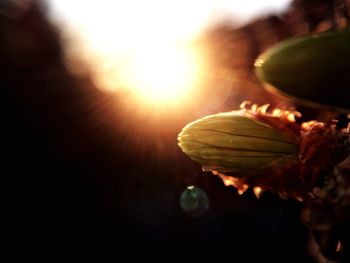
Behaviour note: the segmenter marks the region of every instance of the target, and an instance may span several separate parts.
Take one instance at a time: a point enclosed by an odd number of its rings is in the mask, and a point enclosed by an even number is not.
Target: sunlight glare
[[[93,78],[97,86],[103,91],[112,92],[126,91],[135,95],[138,103],[175,104],[190,96],[190,92],[194,90],[201,71],[198,53],[194,48],[188,48],[189,44],[206,24],[209,19],[209,11],[212,4],[210,0],[200,1],[164,1],[160,0],[140,1],[136,0],[124,1],[117,1],[101,0],[97,5],[97,1],[81,0],[70,1],[66,0],[51,0],[54,9],[53,18],[60,23],[71,25],[65,29],[67,36],[72,38],[79,48],[72,51],[84,57],[94,68],[95,73]],[[79,72],[79,62],[74,65]]]
[[[48,0],[51,6],[51,19],[62,28],[68,43],[66,50],[66,64],[74,72],[81,72],[81,63],[75,61],[72,57],[76,57],[90,65],[96,86],[103,91],[136,93],[139,102],[163,104],[185,100],[192,101],[191,94],[200,84],[198,80],[205,82],[203,70],[208,71],[197,49],[183,47],[190,43],[207,27],[214,22],[216,16],[228,10],[240,18],[248,18],[251,14],[255,14],[265,6],[280,8],[290,0],[277,1],[277,0],[264,1],[264,5],[259,1],[248,0],[240,3],[234,1],[218,0],[119,0]]]
[[[138,54],[130,70],[126,76],[126,85],[133,89],[137,94],[140,99],[144,99],[147,102],[160,104],[165,103],[172,103],[181,102],[184,98],[190,94],[194,87],[200,71],[197,58],[196,58],[191,50],[183,48],[169,47],[158,47]]]

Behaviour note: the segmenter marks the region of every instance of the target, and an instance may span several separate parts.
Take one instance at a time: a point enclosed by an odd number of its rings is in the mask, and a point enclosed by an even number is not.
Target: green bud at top
[[[286,160],[290,157],[296,155],[298,146],[293,142],[283,135],[283,131],[278,130],[256,119],[244,111],[235,111],[231,112],[223,113],[208,116],[191,123],[184,127],[178,137],[179,145],[183,152],[200,164],[207,170],[222,172],[232,172],[242,176],[259,170],[270,165],[277,164]]]
[[[291,39],[285,41],[268,50],[257,59],[255,63],[257,76],[263,81],[268,84],[267,86],[274,92],[280,93],[294,98],[297,100],[323,106],[329,106],[345,112],[350,109],[350,29],[323,33]]]

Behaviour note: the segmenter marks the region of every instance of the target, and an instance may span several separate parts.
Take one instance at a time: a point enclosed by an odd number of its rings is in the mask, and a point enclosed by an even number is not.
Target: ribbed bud
[[[179,145],[182,150],[195,161],[202,165],[205,170],[220,172],[232,172],[238,177],[253,173],[270,166],[280,164],[297,155],[298,147],[296,143],[286,136],[284,136],[283,131],[264,123],[245,111],[243,110],[217,114],[208,116],[191,123],[184,127],[178,137]]]

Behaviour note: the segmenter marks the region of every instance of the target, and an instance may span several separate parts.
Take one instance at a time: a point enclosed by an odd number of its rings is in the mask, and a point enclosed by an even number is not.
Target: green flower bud
[[[271,91],[283,94],[291,97],[297,100],[318,105],[331,107],[346,112],[350,109],[349,97],[350,91],[350,30],[346,30],[322,33],[291,39],[283,42],[268,50],[257,59],[255,63],[258,78],[268,84],[267,86]]]
[[[296,155],[298,150],[297,144],[285,136],[282,131],[260,121],[243,110],[211,115],[203,118],[191,123],[184,127],[178,137],[179,145],[183,152],[200,164],[207,170],[221,172],[233,172],[239,176],[243,176],[257,171],[273,164],[279,164]]]

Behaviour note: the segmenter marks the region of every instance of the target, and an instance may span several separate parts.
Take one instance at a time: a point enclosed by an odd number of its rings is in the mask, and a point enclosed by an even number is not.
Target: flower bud
[[[314,35],[295,38],[284,41],[269,49],[258,58],[255,63],[257,77],[268,85],[265,85],[270,91],[283,94],[293,98],[300,102],[304,102],[315,105],[328,106],[342,112],[347,112],[350,108],[349,97],[350,77],[350,29],[345,30],[314,34]]]
[[[281,164],[291,157],[295,157],[299,148],[296,143],[283,134],[283,130],[279,130],[266,123],[259,120],[243,110],[217,114],[208,116],[193,122],[184,127],[178,137],[179,145],[183,152],[197,162],[202,165],[205,170],[220,172],[231,172],[238,176],[244,176],[248,174],[256,172],[268,166]]]

